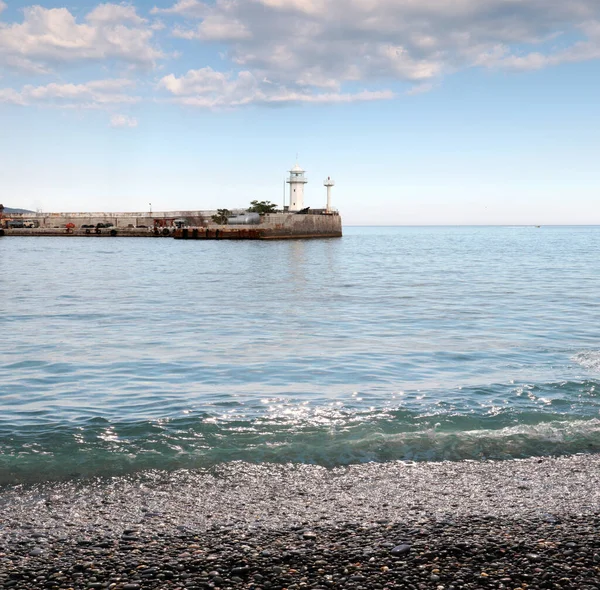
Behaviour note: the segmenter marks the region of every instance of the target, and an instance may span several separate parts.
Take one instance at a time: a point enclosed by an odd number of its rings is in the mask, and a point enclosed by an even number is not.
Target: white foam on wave
[[[600,449],[600,419],[595,418],[587,420],[559,420],[536,424],[522,424],[496,429],[471,430],[458,432],[440,432],[435,429],[384,436],[382,443],[395,459],[400,452],[407,458],[422,460],[437,460],[442,459],[459,460],[467,458],[517,458],[517,457],[592,451],[597,453]]]
[[[585,368],[589,370],[600,371],[600,351],[586,351],[577,354],[573,358],[573,360]]]

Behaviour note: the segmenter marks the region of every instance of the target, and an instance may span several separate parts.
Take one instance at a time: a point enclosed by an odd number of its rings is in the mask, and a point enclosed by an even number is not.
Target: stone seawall
[[[201,226],[212,223],[211,218],[217,211],[211,210],[190,210],[186,211],[127,212],[69,212],[4,214],[4,220],[31,221],[40,228],[57,229],[64,228],[69,222],[79,228],[83,225],[92,225],[109,223],[118,228],[139,228],[154,227],[156,221],[164,221],[166,225],[171,225],[173,220],[178,219],[185,220],[188,226]],[[242,210],[233,209],[232,214],[242,213]]]
[[[105,237],[173,237],[173,232],[168,230],[164,234],[160,230],[157,234],[148,229],[122,228],[106,228],[98,230],[92,229],[73,229],[68,231],[64,228],[14,228],[1,230],[6,237],[14,236],[29,237],[33,236],[40,237],[96,237],[100,238]]]
[[[337,214],[309,214],[279,213],[262,216],[260,223],[255,225],[225,225],[196,228],[185,228],[174,231],[174,237],[178,239],[220,240],[283,239],[331,238],[342,237],[342,228],[341,217]]]
[[[126,227],[121,224],[108,228],[82,227],[74,222],[74,217],[66,218],[70,223],[74,223],[75,228],[67,228],[63,225],[28,228],[8,228],[2,231],[7,236],[108,237],[174,237],[178,239],[296,239],[342,237],[342,226],[341,217],[336,213],[306,214],[278,213],[263,215],[259,224],[253,225],[217,225],[213,223],[188,223],[188,227],[177,229],[173,227]],[[94,217],[85,217],[80,219],[87,221]]]
[[[306,215],[292,214],[273,214],[271,215],[266,215],[264,220],[260,227],[265,227],[265,231],[264,239],[300,238],[303,237],[342,237],[342,228],[341,217],[336,214],[330,214],[316,215],[310,214]]]

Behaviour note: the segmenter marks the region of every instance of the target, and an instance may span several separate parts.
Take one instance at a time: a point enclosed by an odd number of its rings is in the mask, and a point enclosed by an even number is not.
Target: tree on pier
[[[250,207],[248,208],[248,212],[252,212],[262,214],[274,213],[277,209],[277,205],[272,203],[269,201],[261,201],[253,200]]]
[[[227,209],[217,209],[217,215],[212,215],[211,219],[218,225],[223,225],[227,224],[228,217],[232,215],[232,212]]]

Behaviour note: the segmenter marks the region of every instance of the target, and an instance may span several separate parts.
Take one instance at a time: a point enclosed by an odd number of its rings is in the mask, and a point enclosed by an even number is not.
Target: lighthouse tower
[[[324,185],[327,189],[327,202],[326,211],[329,212],[331,211],[331,189],[335,184],[335,182],[329,177],[324,181]]]
[[[290,175],[286,182],[290,185],[289,211],[298,211],[304,209],[304,186],[308,181],[304,175],[305,171],[297,164],[290,171]]]

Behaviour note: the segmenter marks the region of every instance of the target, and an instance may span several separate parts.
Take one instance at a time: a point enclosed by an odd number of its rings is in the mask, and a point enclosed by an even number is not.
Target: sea
[[[343,239],[273,241],[178,241],[162,238],[3,237],[0,242],[0,485],[114,476],[146,471],[208,468],[231,461],[316,464],[329,467],[368,462],[493,460],[600,452],[600,227],[345,227]]]

